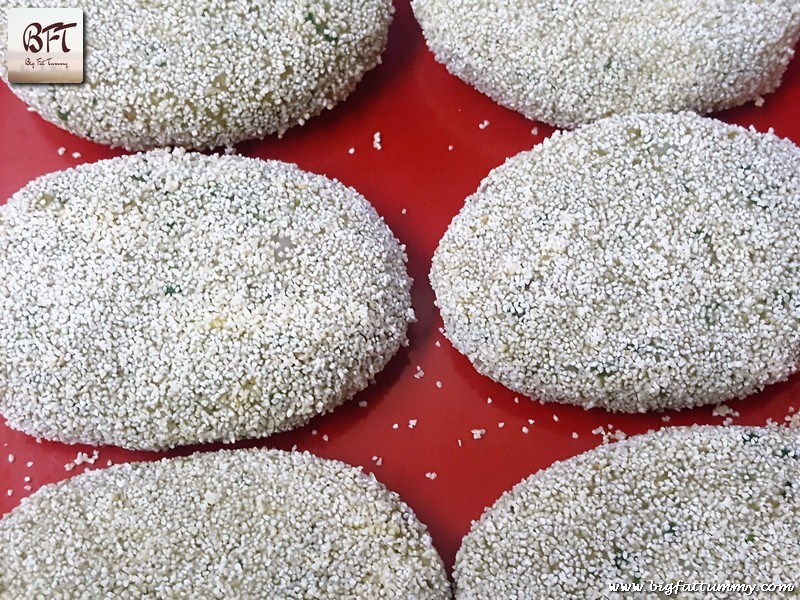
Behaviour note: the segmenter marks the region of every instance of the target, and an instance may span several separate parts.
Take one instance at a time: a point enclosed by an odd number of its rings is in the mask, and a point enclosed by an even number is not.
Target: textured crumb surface
[[[326,412],[363,389],[405,342],[407,325],[413,318],[404,250],[370,204],[351,188],[285,163],[160,150],[104,161],[41,177],[20,190],[0,211],[0,377],[0,411],[12,427],[46,439],[152,449],[191,443],[257,437],[305,424],[313,415]]]
[[[449,582],[425,527],[395,493],[351,466],[307,454],[253,449],[198,454],[151,463],[127,464],[85,473],[60,484],[44,486],[0,522],[0,598],[288,598],[370,598],[449,599]]]
[[[456,597],[460,599],[529,598],[624,598],[632,595],[613,592],[615,584],[692,582],[701,581],[711,584],[791,584],[800,589],[797,567],[800,559],[800,433],[785,428],[697,427],[669,428],[592,450],[535,474],[501,496],[472,527],[459,550],[455,565]],[[689,593],[674,594],[681,598],[731,598],[741,594]],[[633,597],[663,597],[646,589]],[[781,594],[756,595],[752,597],[785,597]]]
[[[413,0],[412,5],[432,52],[451,72],[500,103],[530,118],[569,128],[617,113],[691,110],[706,112],[739,105],[773,91],[779,84],[800,33],[800,4],[795,0],[659,0],[579,0],[568,2],[549,0]]]
[[[85,44],[84,83],[79,85],[12,84],[10,89],[47,120],[71,132],[94,141],[135,150],[171,145],[195,148],[216,147],[287,130],[345,99],[364,75],[378,63],[386,42],[392,8],[390,0],[304,0],[299,2],[242,0],[114,1],[84,0]],[[18,5],[10,0],[0,0],[0,39],[7,39],[5,9]],[[23,3],[25,7],[62,6],[58,0],[35,0]],[[6,77],[5,43],[0,48],[0,75]]]
[[[717,403],[752,393],[797,371],[800,355],[800,150],[789,141],[685,113],[613,117],[568,133],[558,133],[532,151],[521,153],[490,173],[450,225],[434,255],[430,276],[449,338],[480,372],[529,397],[629,412]]]

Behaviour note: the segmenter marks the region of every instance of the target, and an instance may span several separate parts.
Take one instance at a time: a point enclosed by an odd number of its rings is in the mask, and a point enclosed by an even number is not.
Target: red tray
[[[302,449],[364,467],[403,498],[427,525],[449,569],[470,523],[505,490],[529,474],[601,443],[598,427],[634,434],[671,424],[722,423],[710,408],[642,415],[623,415],[560,405],[543,405],[515,394],[475,372],[468,360],[451,347],[438,330],[442,325],[427,278],[431,256],[448,223],[490,169],[551,134],[553,128],[530,121],[498,105],[448,73],[429,53],[406,0],[399,0],[383,64],[368,74],[348,101],[279,138],[239,144],[240,154],[295,162],[305,169],[335,177],[361,191],[375,206],[401,241],[408,246],[410,272],[414,280],[413,302],[419,320],[410,330],[411,345],[396,356],[374,385],[348,404],[296,431],[236,445]],[[5,199],[35,176],[122,153],[78,138],[44,122],[0,84],[0,199]],[[197,446],[166,453],[136,452],[101,446],[97,461],[70,469],[79,451],[92,455],[93,448],[35,440],[0,424],[0,514],[6,513],[43,484],[64,479],[89,468],[102,468],[109,464],[193,452]],[[726,121],[774,131],[800,144],[800,57],[792,63],[781,88],[759,108],[752,105],[715,115]],[[727,403],[741,415],[733,419],[736,424],[764,424],[770,419],[780,422],[800,404],[800,375],[744,401]],[[372,148],[374,132],[381,132],[382,150]],[[472,429],[486,429],[482,439],[473,439]],[[418,364],[425,373],[421,379],[414,378]],[[373,455],[383,459],[377,467]]]

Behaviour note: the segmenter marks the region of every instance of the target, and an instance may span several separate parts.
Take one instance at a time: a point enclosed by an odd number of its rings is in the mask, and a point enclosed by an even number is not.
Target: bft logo
[[[50,43],[57,40],[61,40],[61,49],[63,53],[69,53],[70,49],[67,45],[67,38],[66,34],[68,29],[76,27],[78,23],[54,23],[44,27],[39,22],[35,22],[28,25],[23,34],[23,46],[26,52],[39,53],[46,44],[46,52],[50,54]],[[42,38],[43,33],[44,34],[44,42]]]
[[[80,83],[83,79],[83,13],[81,9],[67,8],[13,8],[8,11],[8,79],[10,83]]]

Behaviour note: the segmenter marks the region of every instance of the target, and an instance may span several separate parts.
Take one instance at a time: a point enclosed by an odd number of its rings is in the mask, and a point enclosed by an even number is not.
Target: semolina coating
[[[10,84],[10,89],[46,120],[81,137],[130,150],[143,150],[170,145],[201,149],[235,145],[240,141],[283,132],[338,104],[352,92],[365,73],[377,65],[385,47],[393,10],[390,0],[305,0],[291,3],[281,0],[118,0],[83,0],[85,43],[84,82],[78,85],[48,84]],[[0,38],[7,38],[5,10],[17,4],[0,0]],[[27,7],[57,7],[63,4],[57,0],[35,0],[23,3]],[[6,77],[5,43],[0,50],[0,76]]]
[[[795,0],[570,0],[413,0],[412,6],[432,53],[449,71],[501,104],[535,120],[569,128],[620,113],[696,111],[702,114],[758,100],[778,87],[800,35],[800,4]]]
[[[0,330],[0,411],[10,426],[35,436],[70,443],[109,444],[138,449],[160,449],[187,444],[259,437],[301,426],[315,415],[328,412],[366,387],[406,340],[407,325],[414,319],[404,249],[370,204],[353,189],[290,164],[232,156],[207,156],[178,149],[154,151],[97,162],[35,179],[0,208]]]
[[[741,597],[744,588],[689,588],[662,594],[650,585],[702,582],[710,586],[793,585],[793,589],[757,589],[753,597],[794,598],[800,583],[797,567],[800,562],[800,432],[786,428],[693,426],[662,429],[592,450],[535,473],[504,494],[473,525],[457,553],[454,575],[457,600],[492,600],[496,598],[569,598],[606,599],[670,597],[705,599]],[[621,585],[642,585],[638,593],[625,592]]]
[[[400,498],[373,478],[348,465],[302,453],[254,449],[195,454],[148,463],[127,464],[86,472],[62,483],[46,485],[0,521],[0,599],[34,598],[63,599],[169,598],[316,599],[406,598],[416,600],[445,600],[451,597],[449,581],[426,528]]]
[[[553,137],[534,149],[511,158],[488,175],[449,226],[434,254],[430,276],[448,337],[479,371],[517,392],[539,399],[626,412],[639,412],[713,404],[750,395],[797,372],[800,359],[800,149],[787,140],[688,113],[615,116]]]

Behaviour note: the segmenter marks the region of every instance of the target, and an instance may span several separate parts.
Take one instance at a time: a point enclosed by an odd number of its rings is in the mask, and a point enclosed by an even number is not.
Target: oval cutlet
[[[430,277],[450,341],[484,374],[518,392],[540,399],[631,412],[712,404],[751,394],[796,372],[800,359],[800,149],[789,141],[686,113],[618,116],[566,133],[559,133],[531,151],[518,154],[490,173],[451,223],[434,255]]]
[[[718,0],[578,0],[567,2],[543,0],[414,0],[411,4],[431,50],[449,71],[500,103],[533,119],[569,128],[617,113],[691,111],[702,112],[716,111],[756,100],[778,87],[800,34],[800,4],[794,0],[739,0],[731,3]]]
[[[601,447],[556,464],[529,477],[504,494],[475,522],[458,551],[454,573],[457,600],[491,600],[497,598],[629,598],[632,594],[613,586],[641,584],[643,592],[635,597],[663,597],[650,583],[665,585],[698,582],[714,585],[798,584],[797,566],[800,562],[800,432],[786,428],[712,427],[667,428]],[[695,594],[673,588],[672,594],[695,598],[740,597],[735,589],[695,589]]]
[[[390,0],[339,0],[299,2],[242,0],[202,1],[186,0],[150,2],[83,0],[86,48],[83,85],[10,85],[11,90],[52,124],[94,141],[135,151],[169,145],[200,149],[234,145],[243,140],[279,134],[336,105],[351,93],[365,73],[377,65],[386,42],[393,9]],[[33,0],[27,7],[62,6],[58,0]],[[5,44],[0,47],[0,75],[6,77]],[[6,18],[0,13],[0,37],[5,40]]]
[[[400,498],[373,478],[348,465],[302,453],[254,449],[197,454],[150,463],[127,464],[84,473],[62,483],[43,487],[0,521],[0,598],[400,598],[435,600],[450,598],[450,587],[440,559],[423,524]]]
[[[259,437],[305,424],[312,416],[329,411],[365,388],[406,340],[407,325],[413,318],[404,250],[370,204],[351,188],[288,164],[231,156],[214,156],[160,150],[95,163],[41,177],[21,189],[0,211],[0,238],[4,250],[0,263],[0,361],[3,380],[0,411],[12,427],[46,439],[151,449],[208,441]]]

